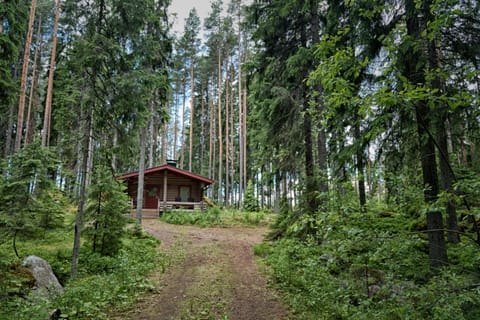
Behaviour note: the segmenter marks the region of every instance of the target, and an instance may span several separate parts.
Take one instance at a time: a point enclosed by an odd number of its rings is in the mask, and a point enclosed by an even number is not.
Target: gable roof
[[[174,173],[196,180],[203,182],[207,184],[213,184],[214,180],[201,176],[185,170],[180,169],[170,165],[164,165],[147,169],[144,171],[144,175],[148,175],[165,171],[165,170]],[[125,179],[137,177],[138,179],[139,172],[137,171],[118,176],[117,175],[116,179]]]

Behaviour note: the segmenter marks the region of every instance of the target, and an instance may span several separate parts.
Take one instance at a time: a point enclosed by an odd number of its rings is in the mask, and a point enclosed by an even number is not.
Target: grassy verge
[[[113,257],[103,256],[93,253],[87,248],[82,248],[79,263],[79,275],[77,279],[69,280],[70,264],[73,233],[69,227],[47,231],[41,240],[21,239],[18,244],[19,251],[22,256],[34,254],[48,260],[53,270],[65,288],[65,293],[51,302],[32,298],[28,294],[30,284],[27,277],[15,271],[22,261],[13,256],[10,246],[4,243],[0,247],[0,256],[5,257],[2,261],[1,269],[0,292],[1,297],[0,319],[46,319],[52,310],[59,310],[62,319],[108,319],[107,313],[113,310],[122,309],[132,305],[140,294],[154,288],[147,278],[151,270],[165,263],[157,249],[158,241],[131,228],[123,239],[123,245],[119,254]]]
[[[177,210],[164,213],[160,219],[168,223],[183,225],[195,225],[204,227],[219,226],[223,227],[236,226],[266,226],[274,219],[274,215],[270,213],[261,211],[257,212],[252,212],[230,209],[211,208],[206,211],[202,212],[187,210]]]

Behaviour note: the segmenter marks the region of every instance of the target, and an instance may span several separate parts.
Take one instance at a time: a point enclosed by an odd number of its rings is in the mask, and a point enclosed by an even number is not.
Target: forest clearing
[[[201,319],[248,319],[247,312],[266,320],[270,315],[295,319],[447,319],[480,320],[480,1],[474,0],[211,0],[208,7],[182,0],[181,9],[189,9],[180,30],[174,30],[176,15],[170,9],[181,0],[0,0],[0,319],[101,319],[144,316],[165,312],[165,317]],[[149,297],[167,299],[164,295],[182,298],[148,308]],[[39,269],[49,271],[48,281],[39,277]],[[244,283],[237,264],[247,271]],[[177,234],[177,241],[168,239],[169,230]],[[182,296],[170,294],[169,290],[183,290]]]

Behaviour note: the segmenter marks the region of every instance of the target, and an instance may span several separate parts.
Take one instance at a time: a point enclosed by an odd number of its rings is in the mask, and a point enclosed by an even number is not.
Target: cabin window
[[[179,189],[179,196],[182,202],[187,202],[190,197],[191,199],[191,187],[189,186],[180,186]]]

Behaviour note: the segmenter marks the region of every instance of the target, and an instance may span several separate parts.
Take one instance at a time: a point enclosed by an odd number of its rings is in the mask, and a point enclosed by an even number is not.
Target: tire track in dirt
[[[139,319],[143,320],[164,319],[208,319],[253,320],[288,319],[288,313],[272,289],[268,288],[265,279],[258,270],[253,253],[253,246],[261,242],[266,228],[202,228],[191,226],[170,225],[157,220],[144,220],[144,229],[162,242],[161,248],[172,261],[165,274],[155,273],[153,277],[157,284],[156,291],[140,300],[135,308],[121,315],[116,316],[115,319]]]

